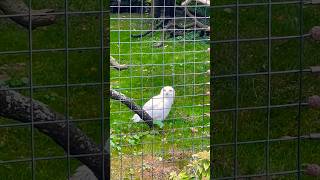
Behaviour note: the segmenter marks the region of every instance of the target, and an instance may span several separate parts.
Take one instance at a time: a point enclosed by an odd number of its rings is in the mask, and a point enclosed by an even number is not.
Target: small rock
[[[320,108],[320,97],[316,95],[312,95],[314,96],[309,97],[308,102],[309,106],[312,108],[316,109]]]
[[[319,41],[320,41],[320,26],[314,26],[310,31],[311,36],[314,40]]]
[[[94,174],[88,167],[83,165],[83,166],[78,167],[76,170],[75,174],[70,177],[70,180],[97,180],[96,176]]]
[[[320,176],[320,166],[316,164],[308,164],[305,170],[305,173],[310,176]]]

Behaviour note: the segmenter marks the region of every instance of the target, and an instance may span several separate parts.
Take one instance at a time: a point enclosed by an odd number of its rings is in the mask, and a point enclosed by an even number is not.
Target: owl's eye
[[[169,91],[172,92],[171,88]]]

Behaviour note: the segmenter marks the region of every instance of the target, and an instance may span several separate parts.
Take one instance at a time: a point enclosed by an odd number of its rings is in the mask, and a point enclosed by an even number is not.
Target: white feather
[[[153,119],[154,120],[165,120],[169,114],[170,111],[174,100],[175,94],[175,93],[174,89],[170,86],[163,87],[159,95],[153,97],[148,101],[147,101],[143,107],[143,108]],[[135,122],[142,122],[142,119],[138,116],[140,115],[135,114],[132,119]]]

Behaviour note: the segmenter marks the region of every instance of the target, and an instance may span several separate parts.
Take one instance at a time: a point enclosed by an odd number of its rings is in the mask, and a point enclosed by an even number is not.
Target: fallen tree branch
[[[29,28],[29,9],[27,5],[21,0],[0,0],[0,10],[4,12],[4,14],[10,15],[14,16],[10,17],[11,19],[25,28]],[[34,29],[41,26],[45,26],[50,25],[54,23],[56,19],[55,15],[50,15],[46,13],[49,13],[55,11],[51,9],[44,9],[42,10],[31,10],[31,19],[32,27],[30,28]]]
[[[132,100],[121,93],[116,91],[112,89],[110,91],[110,98],[116,100],[120,101],[121,103],[126,105],[126,106],[137,114],[138,114],[141,119],[151,128],[153,127],[153,120],[151,116],[139,106],[135,104]]]
[[[116,68],[115,69],[120,71],[123,70],[128,69],[128,66],[124,64],[119,64],[116,60],[116,59],[111,56],[110,57],[110,67]]]
[[[197,17],[192,14],[186,7],[185,9],[186,14],[188,17],[192,17],[197,27],[206,29],[206,31],[209,27],[209,26],[204,24],[197,20]]]
[[[206,18],[204,17],[197,17],[190,12],[187,8],[188,7],[176,7],[176,18],[178,13],[182,17],[192,17],[188,19],[193,22],[186,24],[184,21],[184,25],[175,22],[177,21],[172,18],[174,17],[167,17],[163,20],[153,26],[152,29],[140,34],[132,34],[131,36],[135,38],[141,38],[159,29],[163,32],[165,32],[166,33],[162,33],[161,41],[165,40],[164,39],[163,34],[164,34],[168,33],[170,38],[179,36],[183,36],[186,32],[192,31],[196,31],[195,30],[200,32],[200,36],[202,36],[206,34],[208,35],[210,30],[210,26],[204,24],[197,19],[198,18]],[[163,46],[163,42],[160,42],[156,44],[155,43],[154,47],[159,47]],[[187,29],[189,28],[195,28],[193,29]],[[159,19],[163,18],[165,17],[159,17],[161,18]]]
[[[87,136],[78,128],[69,121],[69,129],[67,122],[54,122],[60,120],[65,120],[65,117],[62,115],[49,109],[46,105],[38,101],[31,99],[20,94],[12,90],[7,90],[3,87],[0,86],[1,90],[0,91],[0,116],[11,119],[26,123],[35,123],[34,126],[36,128],[41,132],[49,136],[67,152],[68,152],[68,147],[69,145],[70,155],[82,155],[76,158],[88,167],[99,178],[97,179],[102,179],[103,166],[108,170],[109,156],[106,151],[103,152],[101,148],[93,142],[94,141]],[[109,179],[109,173],[105,173],[105,179]],[[104,160],[102,157],[102,153],[105,153]],[[32,107],[33,116],[31,116],[31,109]],[[68,137],[70,138],[68,144]],[[69,137],[68,134],[68,129],[69,131]]]
[[[196,0],[194,1],[199,2],[203,4],[211,6],[210,5],[210,0]],[[192,3],[192,0],[187,0],[183,2],[182,1],[181,5],[184,6],[188,5],[191,1]]]
[[[204,28],[207,30],[205,31],[210,31],[210,26],[208,26],[204,24],[197,20],[197,17],[194,16],[187,8],[187,7],[184,8],[184,9],[186,13],[186,14],[188,17],[192,17],[194,20],[197,27]],[[210,5],[210,0],[196,0],[194,1],[199,2],[203,4]],[[187,6],[192,0],[187,0],[183,2],[182,3],[181,5],[183,6]]]

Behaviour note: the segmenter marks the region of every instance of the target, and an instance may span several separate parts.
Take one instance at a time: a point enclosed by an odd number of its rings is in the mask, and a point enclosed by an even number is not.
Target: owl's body
[[[153,97],[147,102],[145,104],[143,107],[143,108],[153,119],[154,120],[160,120],[162,121],[167,118],[171,109],[174,99],[175,93],[174,89],[170,86],[163,87],[159,95]],[[140,122],[143,120],[138,116],[140,115],[135,114],[132,119],[133,119],[134,122]]]

